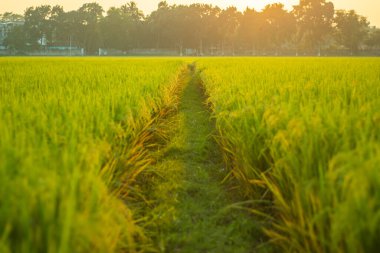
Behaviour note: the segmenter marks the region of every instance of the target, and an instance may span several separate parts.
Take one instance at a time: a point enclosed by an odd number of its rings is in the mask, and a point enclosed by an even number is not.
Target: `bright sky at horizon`
[[[130,1],[131,0],[16,0],[1,0],[0,7],[0,14],[9,11],[21,14],[24,12],[27,7],[45,4],[52,5],[62,5],[65,10],[69,10],[78,9],[83,4],[89,2],[97,2],[103,6],[105,10],[112,6],[119,6]],[[168,0],[168,4],[189,4],[199,2],[216,5],[223,8],[233,5],[243,11],[247,6],[255,8],[257,10],[261,10],[266,5],[270,3],[282,2],[289,9],[294,5],[298,4],[300,0],[242,0],[238,1],[234,0]],[[355,0],[331,0],[334,4],[336,9],[354,9],[361,15],[367,17],[371,24],[380,27],[380,0],[363,0],[359,1]],[[148,14],[157,8],[157,4],[162,0],[135,0],[139,8],[143,10],[144,14]]]

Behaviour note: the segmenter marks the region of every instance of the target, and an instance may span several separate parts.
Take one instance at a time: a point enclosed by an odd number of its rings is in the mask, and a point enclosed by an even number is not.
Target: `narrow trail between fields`
[[[170,143],[166,146],[162,156],[157,165],[165,176],[170,178],[158,186],[161,188],[156,191],[160,204],[155,213],[159,213],[158,218],[162,223],[157,225],[160,232],[156,236],[157,246],[161,252],[215,252],[219,253],[226,252],[254,252],[253,238],[257,232],[257,227],[252,218],[242,211],[228,207],[233,203],[226,191],[225,186],[220,184],[222,178],[225,174],[222,158],[217,145],[213,140],[212,135],[214,125],[210,118],[210,114],[204,104],[205,99],[200,88],[198,76],[194,69],[190,66],[188,80],[184,88],[178,113],[175,117],[176,125]]]

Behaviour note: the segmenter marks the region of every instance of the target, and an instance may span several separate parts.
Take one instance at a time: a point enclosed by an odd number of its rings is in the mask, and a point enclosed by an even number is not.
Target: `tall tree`
[[[352,55],[358,51],[360,44],[364,43],[365,40],[368,34],[369,27],[369,23],[365,17],[359,15],[353,10],[348,11],[342,10],[338,10],[334,19],[335,23],[337,39],[341,44],[350,49]]]
[[[84,48],[88,54],[95,54],[100,47],[112,48],[126,51],[132,48],[151,48],[172,49],[177,48],[181,52],[186,48],[197,49],[199,54],[210,53],[234,54],[235,51],[268,54],[280,53],[290,49],[304,50],[304,52],[320,54],[321,48],[325,47],[335,38],[337,42],[355,52],[361,43],[366,43],[367,47],[376,48],[378,37],[378,30],[369,29],[366,19],[358,15],[353,11],[337,11],[334,19],[334,5],[326,0],[300,0],[299,4],[289,13],[282,4],[274,4],[268,5],[260,12],[247,8],[243,14],[234,7],[230,7],[223,10],[216,6],[204,4],[180,5],[170,5],[165,1],[159,2],[157,9],[146,17],[133,1],[127,3],[118,8],[113,7],[108,10],[107,15],[103,18],[103,8],[97,3],[86,3],[76,11],[65,12],[62,7],[46,5],[28,8],[23,17],[10,13],[4,13],[0,18],[4,22],[8,22],[25,20],[25,25],[9,35],[8,44],[20,48],[26,45],[30,48],[39,48],[43,45],[50,46],[65,46],[72,45]],[[21,39],[20,43],[16,43],[17,38]],[[366,39],[368,32],[370,36]]]
[[[244,12],[242,16],[238,32],[238,36],[241,43],[243,44],[244,48],[251,50],[252,55],[256,55],[258,50],[261,48],[260,41],[263,37],[260,31],[264,26],[263,21],[260,16],[260,13],[253,9],[247,8]]]
[[[371,29],[368,37],[365,43],[366,43],[366,45],[374,49],[380,49],[380,29],[374,27],[374,28]]]
[[[0,21],[3,22],[15,22],[24,21],[24,16],[22,15],[16,14],[12,12],[6,12],[2,14],[0,14]]]
[[[195,35],[197,36],[199,52],[200,56],[204,53],[206,48],[210,48],[212,53],[213,48],[215,48],[219,40],[218,35],[218,31],[216,28],[218,24],[218,17],[221,11],[219,7],[215,7],[211,5],[205,4],[195,4],[197,5],[192,5],[193,9],[197,14],[197,30]]]
[[[74,10],[75,11],[63,12],[60,16],[56,18],[58,19],[55,36],[56,42],[57,44],[61,45],[82,46],[83,42],[82,43],[83,37],[83,18],[81,18],[79,12]]]
[[[110,48],[114,49],[123,50],[123,51],[127,49],[127,45],[126,41],[129,36],[128,27],[128,22],[123,15],[121,9],[113,7],[107,11],[107,15],[101,22],[101,29],[104,41],[104,45],[106,48]]]
[[[170,19],[171,8],[166,1],[159,2],[157,10],[153,11],[147,18],[146,21],[151,34],[152,40],[154,43],[153,47],[160,48],[165,48],[169,47],[170,41],[170,33],[169,28],[172,23]]]
[[[225,49],[229,46],[232,52],[232,54],[235,54],[236,43],[237,41],[238,29],[240,25],[240,21],[242,16],[242,13],[238,11],[236,7],[228,7],[228,8],[222,11],[219,16],[218,28],[222,38],[221,44],[222,48],[222,52],[223,56],[225,53]]]
[[[290,13],[285,10],[283,4],[274,3],[276,4],[270,4],[265,7],[262,12],[262,18],[264,19],[266,26],[266,31],[269,35],[267,37],[267,45],[273,49],[277,56],[282,46],[289,42],[296,29],[296,22],[294,16]]]
[[[128,26],[124,29],[127,29],[129,35],[126,39],[128,40],[128,47],[133,48],[133,47],[138,48],[140,48],[142,44],[141,40],[144,33],[143,32],[143,22],[145,17],[144,16],[143,12],[140,10],[135,2],[131,1],[120,8],[123,19],[124,26]]]
[[[50,9],[49,23],[49,32],[47,35],[47,39],[51,45],[56,45],[59,39],[59,30],[60,26],[62,26],[64,22],[64,11],[62,6],[55,6]]]
[[[143,29],[144,14],[137,8],[137,5],[133,2],[131,2],[118,8],[113,7],[108,10],[107,15],[101,22],[102,32],[104,39],[104,43],[105,47],[117,49],[125,51],[131,48],[137,48],[141,47],[141,42],[144,34]]]
[[[47,5],[43,5],[41,6],[28,8],[25,12],[25,22],[24,29],[27,34],[29,43],[32,47],[37,48],[40,46],[44,46],[49,43],[48,38],[51,38],[51,32],[52,34],[50,22],[51,6]]]
[[[304,49],[308,49],[312,51],[317,51],[319,56],[321,53],[321,48],[324,42],[328,35],[332,34],[332,25],[334,17],[334,5],[330,2],[326,2],[326,0],[300,0],[299,5],[294,6],[293,12],[296,18],[299,30],[298,33],[300,37],[299,41],[303,42]]]
[[[82,45],[85,49],[87,54],[96,54],[98,50],[102,45],[100,28],[99,24],[104,12],[103,8],[99,4],[94,2],[95,3],[87,3],[83,5],[79,8],[78,13],[80,20],[81,18],[81,23],[82,35],[80,39]]]
[[[198,9],[196,5],[187,6],[181,5],[173,9],[173,17],[176,21],[173,25],[173,30],[175,35],[173,37],[177,37],[176,42],[175,42],[179,49],[181,53],[183,52],[182,48],[194,48],[192,49],[198,48],[198,44],[200,39],[201,33],[201,14]]]
[[[137,4],[133,1],[121,6],[121,8],[120,8],[122,12],[130,17],[134,22],[138,22],[143,21],[144,17],[144,15],[142,11],[138,8]]]
[[[4,41],[4,45],[14,53],[18,51],[28,50],[27,49],[27,39],[25,29],[23,26],[15,26],[8,32],[7,36]]]

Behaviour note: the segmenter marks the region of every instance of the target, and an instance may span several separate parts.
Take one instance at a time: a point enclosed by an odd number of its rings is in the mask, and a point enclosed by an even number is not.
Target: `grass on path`
[[[156,189],[152,190],[157,203],[151,213],[155,215],[154,220],[157,232],[154,236],[158,247],[161,252],[232,252],[236,253],[243,252],[254,252],[255,243],[253,239],[257,233],[257,227],[252,218],[242,211],[236,209],[228,208],[232,203],[224,187],[220,182],[225,173],[223,163],[219,149],[212,139],[213,125],[209,113],[204,105],[204,98],[198,83],[198,76],[190,68],[188,82],[184,88],[178,113],[175,117],[176,124],[171,140],[162,152],[162,157],[157,165],[162,174],[162,179],[156,183]]]

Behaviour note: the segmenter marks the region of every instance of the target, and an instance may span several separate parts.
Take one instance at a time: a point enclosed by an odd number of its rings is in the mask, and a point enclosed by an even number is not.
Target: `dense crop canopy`
[[[113,252],[122,249],[131,251],[135,250],[134,239],[139,238],[139,230],[132,219],[131,212],[118,198],[114,191],[120,188],[121,183],[127,183],[124,174],[120,177],[116,167],[109,164],[109,161],[118,161],[119,157],[127,154],[136,135],[170,99],[168,96],[182,63],[176,60],[160,59],[58,59],[18,59],[0,59],[0,248],[0,252]]]
[[[199,65],[204,68],[203,79],[213,111],[219,135],[219,141],[225,152],[226,160],[230,162],[232,174],[242,182],[244,192],[249,198],[267,203],[264,207],[252,211],[271,220],[267,232],[279,245],[293,252],[372,252],[379,247],[380,216],[380,61],[376,59],[354,59],[272,58],[238,59],[209,59],[200,61]]]

